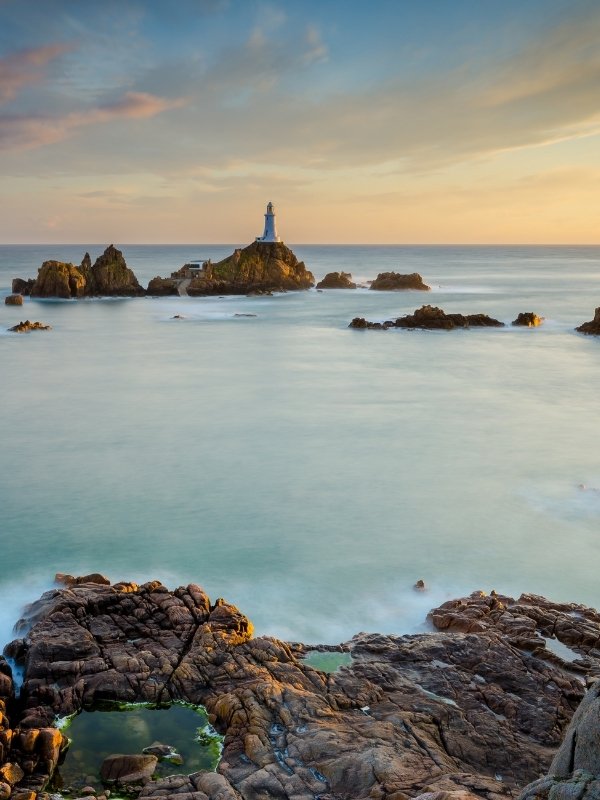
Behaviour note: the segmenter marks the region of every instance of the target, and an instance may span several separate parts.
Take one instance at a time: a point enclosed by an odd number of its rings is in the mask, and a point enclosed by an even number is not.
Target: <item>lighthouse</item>
[[[277,235],[275,217],[274,205],[269,201],[265,215],[265,219],[264,232],[262,236],[256,238],[256,242],[272,243],[281,241],[280,237]]]

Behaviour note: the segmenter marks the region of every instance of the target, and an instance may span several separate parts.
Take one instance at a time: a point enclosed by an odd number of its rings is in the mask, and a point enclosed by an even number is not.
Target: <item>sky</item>
[[[288,243],[576,243],[600,244],[600,0],[146,0],[0,0],[0,243],[247,243],[261,233],[266,202],[275,203],[280,236]]]

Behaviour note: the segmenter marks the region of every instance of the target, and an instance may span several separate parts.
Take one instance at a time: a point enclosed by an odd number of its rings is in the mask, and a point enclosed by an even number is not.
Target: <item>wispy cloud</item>
[[[45,74],[44,68],[52,61],[70,49],[66,44],[52,44],[41,47],[21,50],[0,58],[0,104],[6,103],[14,99],[22,88],[30,84],[37,83],[43,79]]]
[[[127,92],[124,96],[113,102],[100,107],[67,114],[61,117],[21,116],[0,116],[0,148],[22,150],[34,148],[58,142],[69,137],[78,130],[85,127],[100,125],[119,120],[151,118],[168,110],[181,107],[185,102],[185,98],[167,99],[141,92]]]

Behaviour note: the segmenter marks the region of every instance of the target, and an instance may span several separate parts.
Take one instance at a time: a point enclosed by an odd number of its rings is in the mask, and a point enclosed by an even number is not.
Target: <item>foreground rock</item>
[[[536,314],[532,312],[521,312],[515,320],[511,323],[513,326],[534,327],[541,325],[545,318],[540,317]]]
[[[584,323],[576,328],[577,331],[585,334],[592,335],[600,335],[600,307],[596,308],[593,320],[588,322]]]
[[[331,272],[326,275],[316,286],[317,289],[356,289],[356,283],[352,282],[352,276],[350,273],[342,272]]]
[[[76,266],[70,263],[51,260],[44,262],[38,271],[38,276],[33,282],[20,279],[13,280],[13,291],[41,298],[56,298],[69,299],[98,296],[132,297],[145,295],[145,291],[140,285],[133,271],[128,268],[121,251],[110,245],[92,266],[90,256],[86,253],[80,265]]]
[[[257,241],[242,249],[235,250],[233,254],[217,263],[208,263],[206,269],[191,281],[187,289],[188,296],[264,293],[308,289],[314,285],[314,276],[286,245],[280,242],[266,243]]]
[[[5,297],[5,305],[10,306],[23,306],[23,296],[19,294],[13,294]]]
[[[25,333],[29,332],[33,330],[51,330],[51,325],[46,325],[40,322],[36,321],[25,320],[20,322],[16,325],[8,329],[11,332],[21,333]]]
[[[391,291],[417,290],[424,291],[428,291],[432,288],[425,283],[419,273],[404,274],[393,272],[386,272],[378,274],[377,278],[371,282],[370,290]]]
[[[358,329],[375,329],[384,330],[390,328],[411,328],[452,330],[458,328],[481,327],[501,327],[505,324],[484,314],[464,315],[460,314],[447,314],[441,309],[426,304],[411,315],[383,322],[371,322],[359,317],[353,319],[348,327]]]
[[[224,752],[216,773],[181,775],[146,783],[140,797],[161,798],[190,793],[195,800],[239,800],[271,797],[310,800],[314,797],[399,800],[434,791],[465,797],[465,793],[492,800],[514,797],[520,788],[547,770],[583,692],[582,679],[597,673],[600,615],[581,606],[555,604],[530,594],[515,599],[478,593],[435,609],[430,616],[440,633],[397,637],[362,633],[338,649],[352,651],[352,665],[329,675],[309,667],[301,658],[311,648],[266,637],[253,638],[251,624],[239,610],[222,600],[212,603],[202,589],[194,584],[169,592],[160,582],[103,584],[65,576],[72,585],[49,592],[27,609],[19,627],[24,634],[6,649],[25,672],[20,700],[15,701],[8,668],[0,666],[0,696],[10,699],[2,759],[24,770],[13,791],[41,791],[55,765],[53,748],[46,759],[35,743],[53,719],[108,700],[165,703],[179,700],[206,705],[212,724],[224,735]],[[551,633],[581,656],[576,662],[565,662],[547,648],[543,636]]]

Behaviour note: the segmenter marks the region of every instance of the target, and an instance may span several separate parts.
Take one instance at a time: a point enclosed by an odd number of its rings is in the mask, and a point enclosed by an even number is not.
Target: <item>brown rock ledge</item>
[[[330,675],[311,668],[301,658],[310,647],[252,635],[251,623],[238,609],[220,599],[214,602],[195,584],[170,591],[159,582],[102,584],[71,579],[68,587],[50,591],[28,607],[16,630],[23,635],[5,650],[25,671],[20,698],[15,699],[8,664],[0,662],[0,763],[18,765],[24,773],[11,790],[12,794],[42,791],[64,745],[61,733],[50,727],[56,715],[67,715],[105,700],[164,702],[181,700],[205,706],[216,729],[224,735],[224,752],[216,773],[198,773],[147,782],[140,792],[144,799],[181,795],[180,800],[254,800],[267,797],[297,800],[346,798],[400,800],[434,792],[437,799],[472,795],[490,800],[515,797],[520,788],[547,770],[584,691],[583,680],[599,673],[600,614],[583,606],[556,604],[531,594],[515,599],[478,592],[435,608],[429,617],[439,632],[407,636],[360,634],[338,649],[352,651],[353,663]],[[544,637],[554,636],[575,651],[576,661],[565,661],[547,648]]]

